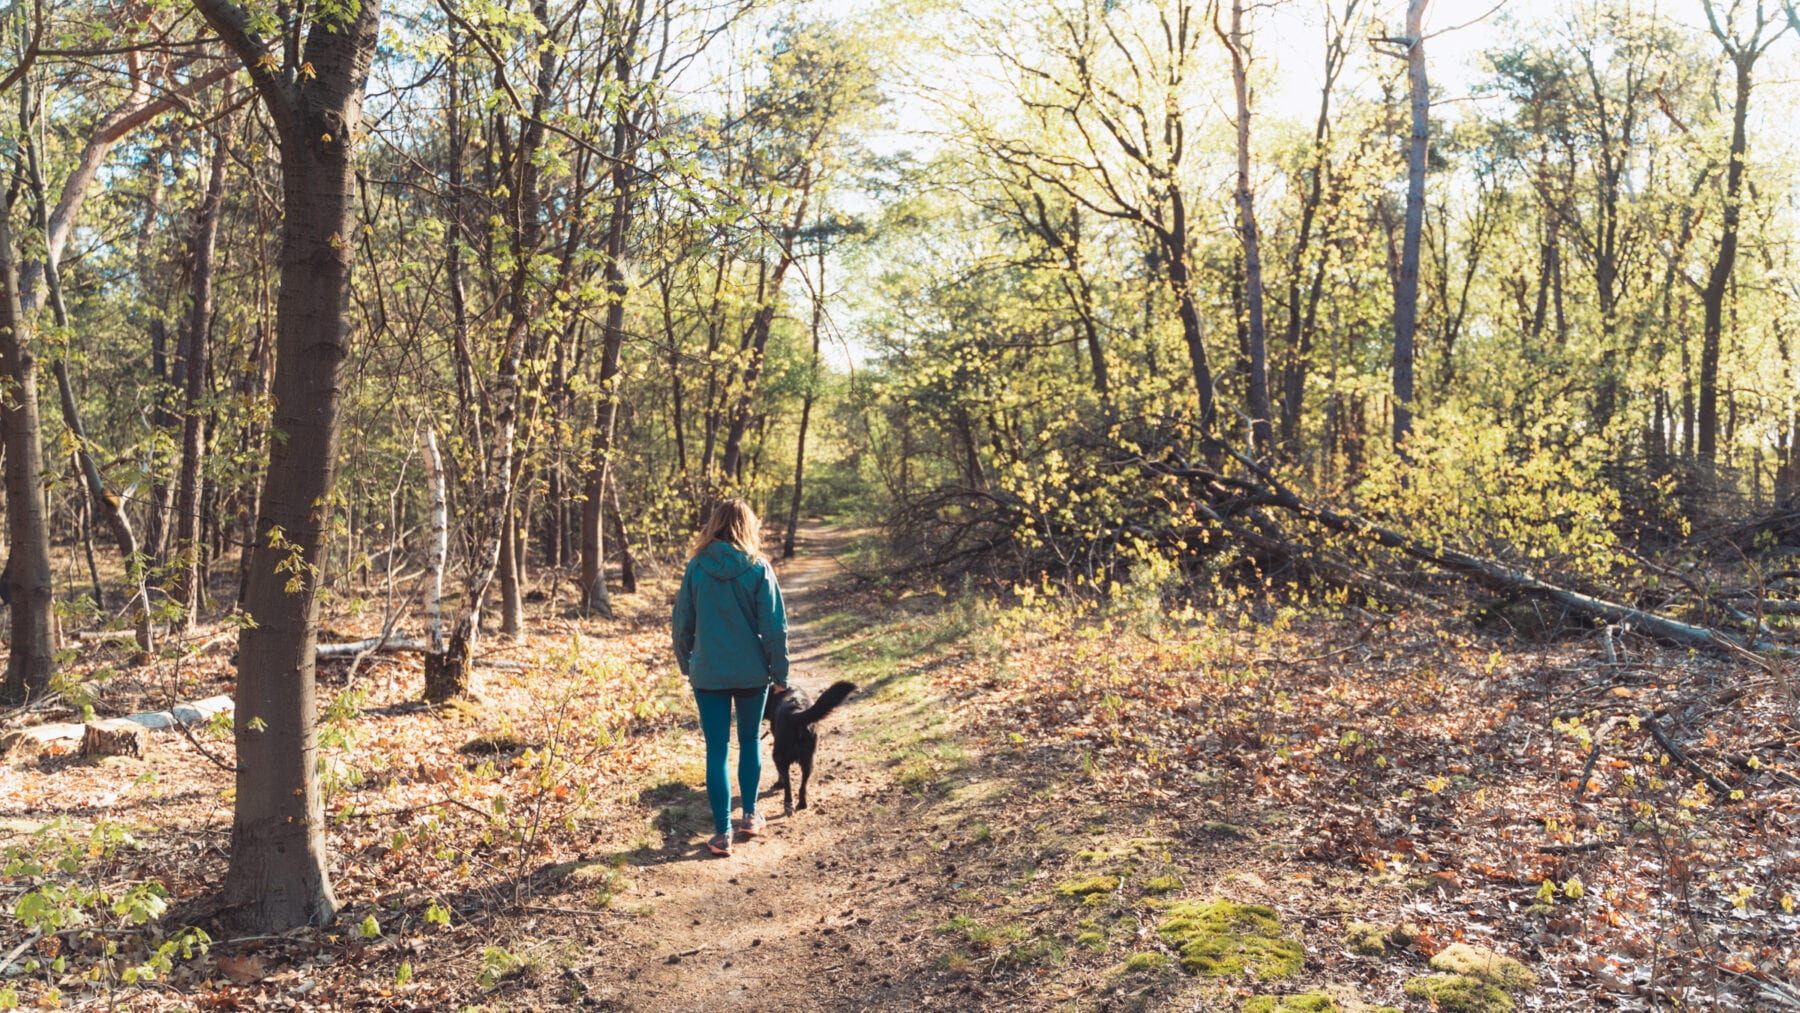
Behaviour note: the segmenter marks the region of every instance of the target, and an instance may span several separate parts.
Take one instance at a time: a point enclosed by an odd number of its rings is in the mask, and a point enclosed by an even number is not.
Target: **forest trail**
[[[623,870],[630,887],[614,903],[622,917],[606,928],[606,972],[589,985],[591,1001],[618,1010],[736,1009],[882,1009],[880,993],[917,969],[921,958],[895,945],[913,930],[899,921],[921,890],[909,873],[909,847],[895,831],[895,798],[904,794],[860,732],[883,720],[887,710],[859,692],[820,726],[820,747],[807,809],[783,816],[765,731],[762,809],[770,819],[765,835],[737,843],[731,858],[714,858],[703,846],[709,828],[704,791],[672,780],[641,794],[640,805],[661,810],[654,818],[665,839],[652,855],[636,852]],[[839,677],[825,618],[834,613],[834,580],[843,574],[838,558],[854,542],[854,533],[813,523],[802,528],[795,557],[777,565],[790,617],[795,683],[813,696]],[[685,727],[697,769],[702,748],[696,727]]]

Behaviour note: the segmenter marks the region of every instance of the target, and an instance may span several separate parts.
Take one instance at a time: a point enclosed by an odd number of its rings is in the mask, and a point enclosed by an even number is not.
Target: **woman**
[[[762,832],[766,823],[756,808],[761,772],[758,733],[768,692],[785,693],[790,675],[784,602],[770,563],[760,552],[760,522],[744,499],[732,499],[718,505],[695,541],[674,606],[673,631],[677,662],[694,690],[706,746],[706,784],[716,832],[707,845],[715,855],[730,856],[733,842],[727,760],[734,702],[739,745],[738,779],[743,815],[734,828],[748,838]]]

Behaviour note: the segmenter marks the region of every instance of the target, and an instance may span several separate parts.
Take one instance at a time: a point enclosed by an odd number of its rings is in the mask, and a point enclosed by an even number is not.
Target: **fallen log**
[[[430,647],[425,643],[401,637],[373,637],[364,640],[346,643],[317,645],[315,657],[319,660],[352,657],[366,653],[430,653]]]

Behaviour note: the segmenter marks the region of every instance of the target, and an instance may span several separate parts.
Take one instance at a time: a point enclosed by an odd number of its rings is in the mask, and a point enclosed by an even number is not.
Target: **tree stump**
[[[454,629],[445,650],[440,653],[426,653],[425,658],[425,683],[424,700],[433,703],[441,703],[470,696],[473,655],[471,648],[471,624],[466,616]]]
[[[123,719],[111,719],[87,723],[82,736],[80,751],[83,756],[127,756],[141,758],[146,754],[149,738],[149,730],[142,725]]]

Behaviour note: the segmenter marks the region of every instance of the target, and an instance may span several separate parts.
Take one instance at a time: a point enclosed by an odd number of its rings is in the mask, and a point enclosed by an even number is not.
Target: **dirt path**
[[[714,858],[702,846],[708,824],[704,792],[691,784],[669,783],[645,793],[645,805],[661,805],[662,848],[632,856],[624,872],[629,884],[614,903],[619,919],[609,919],[606,962],[614,973],[596,975],[589,996],[604,1008],[659,1010],[747,1008],[805,1010],[893,1008],[882,997],[918,967],[897,944],[922,935],[926,928],[905,923],[905,912],[922,888],[908,872],[907,844],[892,832],[897,791],[883,762],[859,744],[858,728],[882,719],[881,708],[856,697],[820,727],[821,740],[808,809],[784,817],[764,739],[763,809],[770,817],[767,834],[739,845],[731,859]],[[791,620],[795,683],[814,694],[839,676],[828,656],[832,646],[819,620],[836,610],[832,581],[842,572],[836,558],[852,540],[845,532],[812,525],[802,530],[797,556],[779,567]],[[688,732],[697,762],[701,748],[696,732]]]

